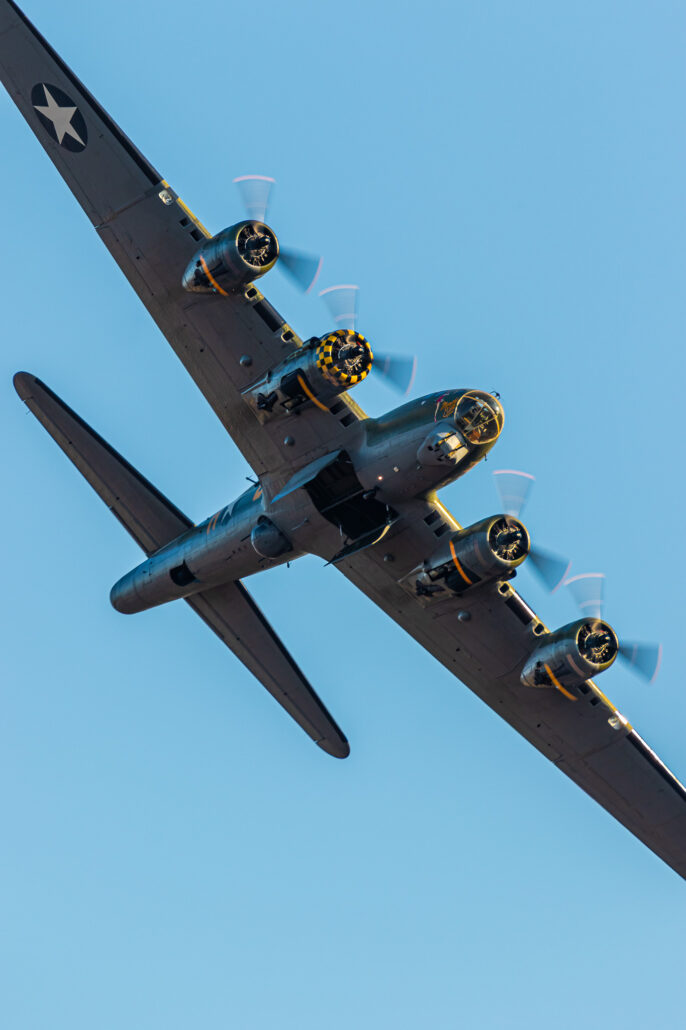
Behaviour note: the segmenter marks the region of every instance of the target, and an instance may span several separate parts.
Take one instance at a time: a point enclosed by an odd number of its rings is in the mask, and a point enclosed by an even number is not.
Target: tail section
[[[186,531],[193,523],[41,381],[29,373],[21,372],[14,377],[14,385],[20,397],[146,554],[150,555]],[[349,747],[347,740],[277,635],[240,582],[231,582],[189,597],[187,602],[315,742],[327,753],[340,758],[348,757]]]
[[[150,555],[191,527],[193,523],[41,381],[27,372],[18,372],[14,378],[14,385],[20,397],[146,554]]]

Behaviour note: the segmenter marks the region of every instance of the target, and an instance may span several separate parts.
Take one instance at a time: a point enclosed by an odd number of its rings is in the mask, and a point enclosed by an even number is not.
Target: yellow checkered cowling
[[[316,363],[319,370],[326,379],[336,386],[352,386],[364,380],[371,370],[373,359],[371,348],[367,340],[360,334],[352,330],[341,329],[333,332],[322,338],[316,353]],[[347,372],[343,363],[338,364],[337,357],[342,345],[353,342],[362,346],[364,350],[364,366],[354,374]]]

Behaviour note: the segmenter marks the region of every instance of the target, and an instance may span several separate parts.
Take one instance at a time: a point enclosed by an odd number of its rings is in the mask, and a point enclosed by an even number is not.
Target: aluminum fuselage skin
[[[305,489],[299,488],[273,501],[266,497],[260,484],[254,484],[233,502],[165,546],[120,579],[111,590],[111,602],[118,611],[131,614],[229,582],[238,580],[309,553],[322,554],[318,515]],[[400,407],[376,419],[366,419],[355,428],[347,453],[362,491],[396,510],[405,502],[427,496],[466,473],[488,453],[498,436],[486,442],[472,442],[459,432],[454,417],[455,406],[463,396],[474,391],[459,390],[427,395]],[[265,551],[258,542],[264,529],[269,544],[269,533],[285,541],[285,547]],[[449,456],[431,448],[434,439],[448,439],[455,448]]]
[[[359,479],[366,489],[376,488],[378,498],[389,503],[396,503],[428,495],[444,487],[470,470],[487,454],[496,441],[497,437],[487,443],[473,443],[461,437],[462,451],[455,462],[433,458],[427,454],[420,457],[418,453],[429,436],[435,433],[458,434],[453,415],[455,404],[462,397],[475,391],[454,390],[430,394],[408,403],[376,419],[367,419],[362,423],[363,439],[350,453]]]

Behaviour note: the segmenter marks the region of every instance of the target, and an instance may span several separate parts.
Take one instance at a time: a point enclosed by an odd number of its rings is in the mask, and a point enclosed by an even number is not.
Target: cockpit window
[[[467,441],[476,444],[482,444],[491,443],[496,440],[502,429],[504,421],[504,412],[498,400],[490,394],[481,391],[471,390],[464,394],[457,403],[454,414],[455,424]]]

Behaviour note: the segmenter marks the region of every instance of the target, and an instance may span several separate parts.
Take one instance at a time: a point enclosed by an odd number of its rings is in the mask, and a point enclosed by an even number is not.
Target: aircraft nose
[[[502,430],[504,423],[505,415],[503,406],[498,395],[494,393],[485,393],[485,397],[489,406],[492,410],[496,418],[498,425],[498,435]]]
[[[495,395],[479,390],[468,390],[461,398],[455,410],[455,423],[465,437],[473,444],[491,444],[495,442],[501,433],[504,422],[504,410],[500,401]]]

